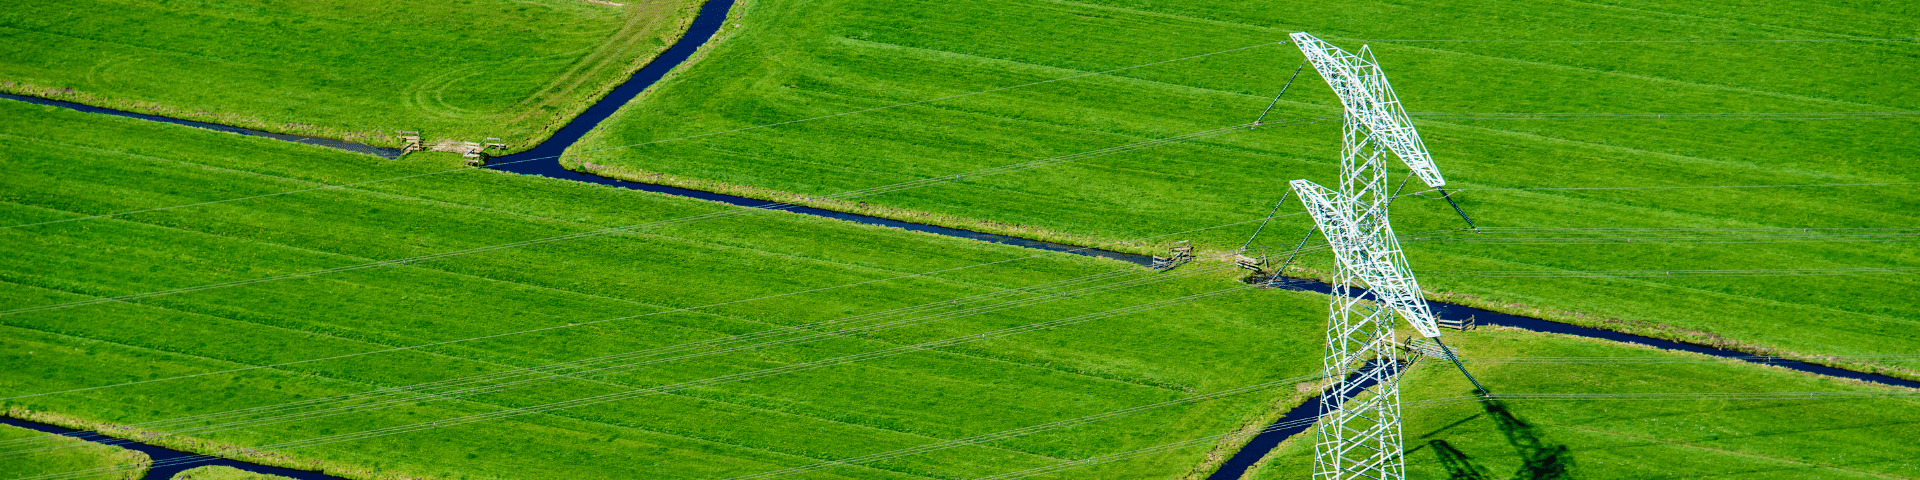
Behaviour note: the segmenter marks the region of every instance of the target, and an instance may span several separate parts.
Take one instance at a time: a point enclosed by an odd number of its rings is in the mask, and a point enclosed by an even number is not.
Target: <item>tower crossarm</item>
[[[1355,199],[1307,180],[1292,180],[1292,187],[1329,243],[1341,267],[1353,273],[1372,294],[1375,300],[1396,312],[1425,337],[1438,337],[1440,333],[1434,317],[1409,269],[1390,228],[1382,218],[1377,220],[1367,213],[1368,207]]]
[[[1365,45],[1356,53],[1350,53],[1304,32],[1292,33],[1291,38],[1340,99],[1346,114],[1367,130],[1367,136],[1383,145],[1404,163],[1428,186],[1436,188],[1445,186],[1445,181],[1370,50]]]

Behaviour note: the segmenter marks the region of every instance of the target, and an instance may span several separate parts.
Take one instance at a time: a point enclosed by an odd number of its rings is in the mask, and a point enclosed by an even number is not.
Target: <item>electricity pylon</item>
[[[1405,476],[1398,385],[1400,367],[1393,342],[1396,316],[1403,318],[1424,336],[1437,339],[1440,331],[1390,227],[1387,210],[1391,200],[1386,157],[1390,152],[1431,188],[1442,188],[1445,182],[1368,48],[1352,54],[1305,33],[1293,33],[1291,38],[1340,99],[1344,110],[1340,187],[1337,192],[1304,179],[1290,182],[1334,251],[1339,267],[1334,277],[1323,369],[1328,378],[1339,379],[1358,368],[1358,377],[1341,383],[1321,397],[1314,479],[1319,480],[1402,480]],[[1354,294],[1358,285],[1370,291],[1370,302]],[[1371,396],[1360,396],[1362,385],[1370,385]]]

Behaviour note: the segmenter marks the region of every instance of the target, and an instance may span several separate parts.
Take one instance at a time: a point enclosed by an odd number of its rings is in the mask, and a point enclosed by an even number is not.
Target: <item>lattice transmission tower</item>
[[[1394,343],[1395,317],[1402,317],[1424,336],[1437,339],[1441,332],[1405,259],[1387,217],[1392,195],[1387,177],[1387,154],[1395,156],[1428,186],[1439,189],[1446,184],[1369,49],[1363,46],[1356,55],[1305,33],[1293,33],[1291,38],[1342,102],[1344,113],[1340,184],[1337,192],[1304,179],[1290,182],[1334,251],[1339,267],[1334,279],[1323,369],[1328,379],[1341,379],[1357,369],[1358,377],[1339,383],[1321,397],[1314,479],[1319,480],[1399,480],[1405,477],[1398,383],[1401,367]],[[1356,285],[1370,292],[1367,299],[1359,298]]]

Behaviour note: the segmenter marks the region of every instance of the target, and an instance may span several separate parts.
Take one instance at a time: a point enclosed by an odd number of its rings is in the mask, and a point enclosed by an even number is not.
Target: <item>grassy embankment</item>
[[[90,480],[136,480],[142,478],[146,472],[145,465],[150,463],[149,457],[142,453],[7,425],[0,425],[0,441],[14,442],[26,439],[41,439],[43,445],[70,447],[31,456],[0,456],[0,478],[22,478],[78,470],[118,466],[139,466],[123,472],[85,477]]]
[[[174,480],[272,480],[284,479],[288,477],[256,473],[225,466],[208,466],[197,468],[182,472],[174,476]]]
[[[615,354],[829,320],[1104,273],[1115,277],[1006,298],[1039,300],[1042,293],[1081,292],[1004,310],[802,344],[646,366],[602,377],[441,401],[408,401],[392,408],[171,439],[137,435],[159,444],[203,452],[224,444],[250,447],[422,422],[813,362],[1238,287],[1228,274],[1160,274],[1124,263],[1030,250],[772,212],[392,267],[30,312],[20,309],[358,264],[730,210],[720,205],[605,187],[479,170],[113,217],[31,225],[35,223],[456,168],[458,159],[427,155],[392,161],[258,139],[0,101],[0,167],[9,172],[0,184],[0,268],[0,402],[38,419],[90,430],[344,394]],[[944,348],[503,420],[248,456],[251,460],[368,479],[400,475],[481,478],[722,478],[1011,429],[1301,375],[1316,371],[1323,300],[1298,293],[1243,291],[1183,305]],[[805,478],[972,478],[1256,424],[1300,395],[1285,386],[1039,435],[819,473]],[[1188,451],[1090,470],[1091,476],[1164,478],[1190,471],[1202,458]],[[976,299],[893,320],[1007,304],[1005,300]],[[546,331],[367,355],[356,354],[549,327]],[[1168,280],[1105,293],[1079,290],[1117,280]],[[170,380],[27,398],[19,396],[161,379]],[[271,364],[244,372],[173,378]]]
[[[1450,39],[1783,39],[1920,36],[1920,17],[1881,10],[1906,6],[1779,3],[1734,9],[1710,2],[1627,5],[1474,1],[1274,5],[1225,2],[880,2],[857,0],[761,0],[740,13],[741,31],[588,138],[567,162],[613,176],[781,199],[811,197],[1162,138],[1251,121],[1302,57],[1292,46],[1268,46],[1085,78],[821,120],[630,148],[595,150],[934,98],[1283,40],[1287,32],[1308,30],[1327,38]],[[1463,235],[1461,221],[1439,200],[1409,197],[1397,206],[1395,221],[1427,289],[1479,306],[1621,330],[1799,358],[1920,352],[1920,305],[1910,301],[1920,282],[1911,275],[1696,277],[1483,278],[1443,274],[1449,271],[1574,271],[1852,268],[1920,265],[1913,248],[1920,187],[1904,185],[1841,188],[1517,191],[1499,188],[1886,183],[1920,181],[1905,165],[1920,154],[1908,139],[1920,123],[1914,117],[1825,119],[1471,119],[1431,117],[1417,121],[1464,208],[1484,227],[1549,229]],[[1418,112],[1859,112],[1920,110],[1920,94],[1903,82],[1920,68],[1920,45],[1908,42],[1573,43],[1371,42],[1409,109]],[[1325,123],[1249,131],[1171,146],[821,205],[832,208],[1085,244],[1263,215],[1293,177],[1335,182],[1339,125]],[[1333,94],[1308,70],[1268,120],[1336,116]],[[1310,224],[1298,215],[1277,220],[1261,244],[1284,253]],[[1828,359],[1820,361],[1919,378],[1920,362]],[[1216,251],[1239,247],[1252,227],[1194,234],[1196,243]],[[1315,256],[1305,265],[1325,271],[1329,259]]]
[[[1475,375],[1496,393],[1659,394],[1792,392],[1879,392],[1907,397],[1755,399],[1678,397],[1613,400],[1506,400],[1496,408],[1473,402],[1404,410],[1409,479],[1453,478],[1441,458],[1450,447],[1461,461],[1488,479],[1519,478],[1645,479],[1658,478],[1844,479],[1920,477],[1920,449],[1910,441],[1920,403],[1920,392],[1842,380],[1704,356],[1601,341],[1504,329],[1484,329],[1451,337],[1469,357],[1509,357],[1469,361]],[[1402,395],[1407,403],[1469,394],[1471,389],[1449,363],[1425,361],[1407,374]],[[1298,436],[1281,445],[1252,478],[1259,480],[1300,478],[1312,469],[1312,441]],[[1542,357],[1574,357],[1579,363],[1556,362]],[[1571,476],[1537,476],[1560,470]]]
[[[398,145],[393,130],[418,130],[428,139],[477,140],[500,136],[515,150],[541,140],[679,38],[701,4],[694,0],[603,2],[572,0],[446,2],[341,0],[285,3],[256,0],[218,0],[206,2],[133,2],[102,0],[77,3],[23,3],[0,14],[0,91],[58,99],[270,131],[337,138],[383,145]]]

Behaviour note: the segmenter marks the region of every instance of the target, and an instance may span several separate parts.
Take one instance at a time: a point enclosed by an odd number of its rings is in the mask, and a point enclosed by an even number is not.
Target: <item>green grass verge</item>
[[[1161,275],[1129,264],[774,212],[371,270],[0,316],[0,403],[15,414],[199,452],[345,434],[823,360],[1238,287],[1231,273],[1199,274],[1202,265]],[[723,478],[1034,425],[1317,372],[1323,298],[1281,291],[1243,291],[1184,305],[927,351],[505,420],[244,456],[248,461],[326,471],[346,478]],[[615,188],[479,170],[87,220],[44,222],[460,168],[453,155],[420,155],[393,162],[314,147],[0,101],[0,170],[0,250],[0,302],[10,310],[364,263],[730,210],[722,205]],[[995,312],[799,345],[661,364],[606,377],[259,427],[164,439],[127,425],[550,364],[828,320],[1103,273],[1165,282],[1121,290],[1082,293]],[[1150,445],[1160,439],[1251,426],[1287,407],[1298,393],[1285,388],[1174,407],[1086,426],[813,474],[807,478],[972,478]],[[1164,478],[1207,468],[1204,455],[1177,452],[1085,472],[1105,478]],[[545,328],[539,332],[365,355],[356,354]],[[43,396],[19,396],[185,376],[194,377]],[[330,357],[338,359],[202,375],[213,372]]]
[[[1912,478],[1920,475],[1920,449],[1906,439],[1920,416],[1920,392],[1821,376],[1699,355],[1587,339],[1498,328],[1451,335],[1448,342],[1461,350],[1474,374],[1496,394],[1579,393],[1881,392],[1908,396],[1881,398],[1554,400],[1504,400],[1504,415],[1475,402],[1403,410],[1408,479],[1453,479],[1440,453],[1450,447],[1485,478],[1795,478]],[[1405,404],[1470,394],[1472,388],[1449,363],[1425,361],[1408,373],[1401,390]],[[1254,479],[1302,478],[1312,471],[1313,446],[1310,433],[1290,439],[1266,459]],[[1617,363],[1540,363],[1540,357],[1576,357],[1593,360],[1632,356]],[[1518,360],[1475,357],[1533,357]]]
[[[0,91],[272,131],[337,138],[383,145],[398,145],[394,130],[420,130],[430,143],[436,139],[477,141],[484,137],[503,137],[512,149],[526,148],[546,137],[678,39],[702,3],[694,0],[657,0],[617,3],[575,0],[444,2],[346,0],[292,3],[249,0],[156,3],[104,0],[62,4],[22,4],[0,13]]]
[[[37,440],[36,446],[65,447],[57,450],[27,455],[8,455],[0,458],[0,478],[26,478],[72,471],[115,466],[138,466],[127,471],[111,474],[81,477],[90,480],[136,480],[143,477],[150,459],[143,453],[45,433],[9,425],[0,425],[0,441],[17,442],[29,439]]]
[[[1920,37],[1920,22],[1898,5],[1761,2],[1732,7],[1717,3],[1428,1],[1274,5],[1208,1],[1171,4],[1124,1],[877,2],[864,0],[758,0],[740,8],[740,31],[596,131],[565,160],[571,165],[623,178],[684,185],[894,217],[1083,244],[1261,217],[1295,177],[1335,183],[1339,125],[1327,123],[1254,130],[1181,144],[837,202],[824,195],[1094,150],[1248,122],[1266,105],[1301,56],[1291,45],[1261,47],[1096,76],[819,120],[627,148],[631,145],[974,92],[1283,40],[1287,32],[1308,30],[1350,49],[1370,42],[1409,109],[1418,112],[1863,112],[1920,110],[1920,96],[1899,80],[1915,75],[1920,46],[1912,42],[1771,42],[1763,40]],[[1912,235],[1861,240],[1834,229],[1907,228],[1920,223],[1920,187],[1908,185],[1838,188],[1514,191],[1518,187],[1632,187],[1920,182],[1904,162],[1920,154],[1908,139],[1920,123],[1908,118],[1817,120],[1417,119],[1460,204],[1484,227],[1574,229],[1464,235],[1455,212],[1430,194],[1397,203],[1395,222],[1427,291],[1488,308],[1920,378],[1920,362],[1822,358],[1920,351],[1919,279],[1910,275],[1729,277],[1482,278],[1446,272],[1495,270],[1570,271],[1856,268],[1920,265]],[[1268,118],[1319,118],[1338,114],[1326,85],[1309,70]],[[1283,255],[1311,224],[1298,215],[1275,220],[1254,248]],[[1349,39],[1762,40],[1738,43],[1512,43],[1361,41]],[[1250,227],[1192,234],[1196,244],[1216,252],[1240,247]],[[1331,259],[1314,256],[1304,265],[1327,271]],[[1579,229],[1656,229],[1629,233]]]
[[[208,466],[196,468],[181,472],[173,477],[174,480],[272,480],[289,478],[281,476],[256,473],[225,466]]]

